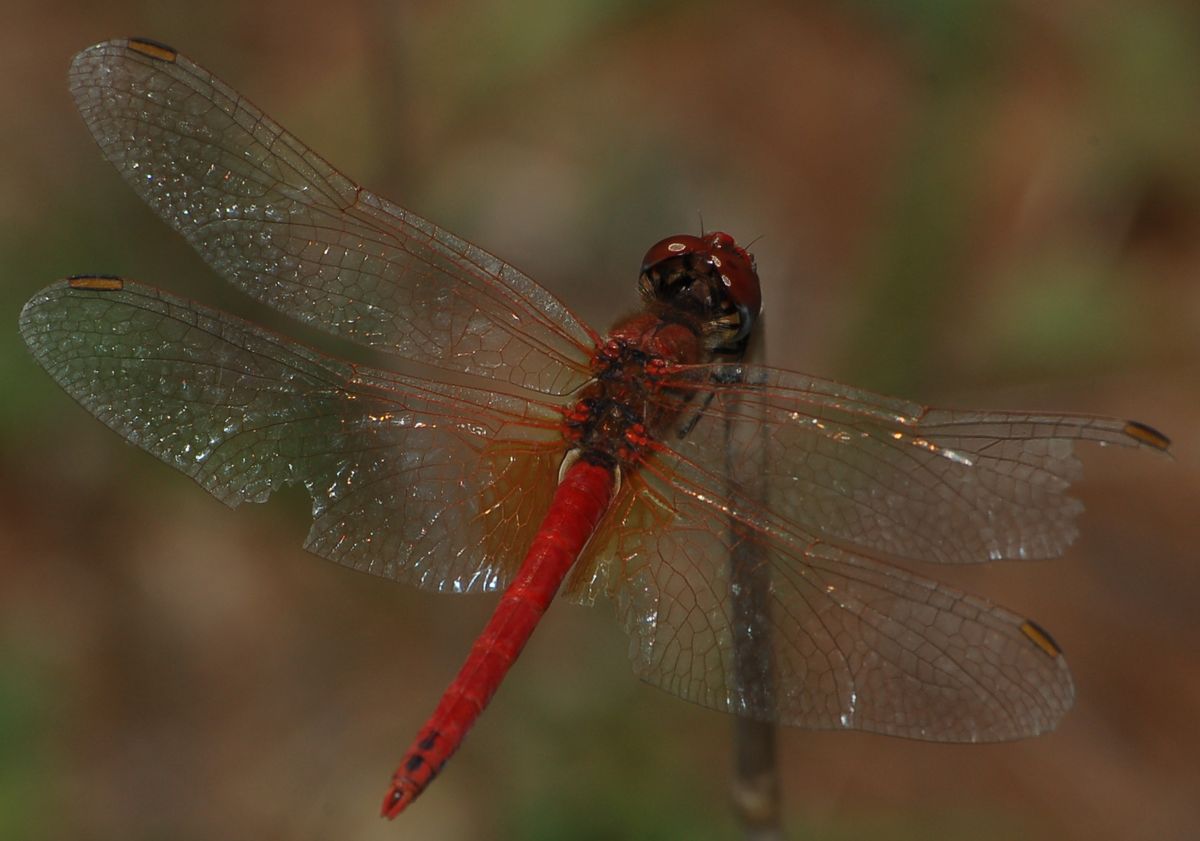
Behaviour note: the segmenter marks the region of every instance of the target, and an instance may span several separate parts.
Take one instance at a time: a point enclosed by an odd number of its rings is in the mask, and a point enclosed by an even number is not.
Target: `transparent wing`
[[[1164,450],[1170,443],[1156,431],[1134,422],[1092,416],[943,410],[886,397],[797,373],[755,366],[715,365],[682,369],[673,385],[696,393],[691,410],[668,437],[672,476],[697,495],[720,499],[725,492],[727,447],[732,445],[734,462],[761,457],[764,472],[761,480],[768,504],[751,517],[804,543],[810,535],[869,555],[945,563],[968,563],[1007,559],[1043,559],[1059,556],[1075,538],[1082,504],[1066,492],[1082,471],[1073,446],[1080,441]],[[727,424],[735,421],[738,438],[727,444]]]
[[[547,404],[389,374],[337,361],[232,316],[133,282],[104,278],[80,278],[50,286],[28,302],[19,318],[22,336],[40,365],[75,399],[118,434],[191,477],[224,503],[262,502],[283,485],[302,484],[312,496],[314,521],[305,545],[311,551],[347,566],[435,590],[474,591],[501,588],[517,565],[549,501],[561,449],[557,411]]]
[[[712,708],[810,729],[855,729],[935,741],[996,741],[1032,735],[1052,729],[1073,702],[1073,686],[1065,660],[1044,631],[1007,610],[906,571],[827,544],[798,545],[777,536],[738,533],[696,500],[649,476],[647,498],[633,504],[643,517],[652,517],[646,509],[679,511],[679,519],[666,528],[646,529],[626,523],[602,552],[613,555],[623,574],[614,578],[613,598],[630,640],[630,655],[638,676],[676,695]],[[765,594],[750,616],[739,615],[731,557],[756,557]],[[739,634],[752,644],[749,662],[739,662]]]
[[[103,151],[137,193],[192,244],[215,270],[254,297],[303,322],[363,344],[431,365],[489,377],[546,393],[565,394],[587,378],[587,362],[596,337],[553,296],[520,271],[421,218],[359,187],[209,72],[168,48],[145,41],[113,40],[78,53],[70,69],[70,88],[83,118]]]
[[[1000,607],[912,573],[892,562],[898,558],[955,562],[1054,555],[1071,540],[1080,505],[1062,493],[1080,468],[1070,449],[1076,439],[1166,449],[1166,439],[1142,425],[1091,417],[936,411],[787,372],[721,364],[681,370],[669,388],[695,394],[658,452],[624,482],[616,503],[569,584],[568,596],[585,603],[604,592],[614,600],[630,639],[636,673],[666,690],[713,708],[815,729],[848,728],[940,741],[996,741],[1050,730],[1073,702],[1072,681],[1059,648],[1036,624]]]

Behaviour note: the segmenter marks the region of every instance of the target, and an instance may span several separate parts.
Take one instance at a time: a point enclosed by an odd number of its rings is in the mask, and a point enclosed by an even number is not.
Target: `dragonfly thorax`
[[[593,379],[583,388],[577,401],[564,412],[564,437],[569,445],[588,457],[616,466],[631,466],[643,461],[654,448],[654,440],[681,409],[683,399],[662,384],[671,365],[699,362],[708,356],[698,335],[682,325],[662,321],[650,313],[642,313],[616,326],[607,341],[597,348],[592,360]]]
[[[628,403],[605,394],[600,384],[594,384],[596,392],[579,400],[565,415],[564,436],[573,449],[591,459],[611,466],[632,465],[643,460],[651,448],[652,440],[638,411]]]

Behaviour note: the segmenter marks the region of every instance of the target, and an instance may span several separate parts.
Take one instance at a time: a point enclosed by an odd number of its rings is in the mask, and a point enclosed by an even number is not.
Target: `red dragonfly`
[[[853,729],[939,741],[995,741],[1033,735],[1053,728],[1073,702],[1073,685],[1059,647],[1034,621],[902,569],[897,561],[958,563],[1057,557],[1075,537],[1081,504],[1065,492],[1081,471],[1072,444],[1083,440],[1166,451],[1168,439],[1142,423],[1089,416],[940,410],[740,360],[762,305],[754,259],[727,234],[670,236],[649,249],[639,275],[643,310],[600,336],[520,270],[355,184],[210,73],[163,44],[137,39],[102,43],[78,54],[70,68],[70,91],[102,151],[138,193],[228,281],[289,316],[370,348],[423,365],[424,379],[334,359],[223,312],[120,278],[82,275],[36,294],[21,313],[21,333],[37,360],[75,399],[120,435],[180,470],[228,505],[263,501],[281,486],[301,482],[314,499],[307,550],[350,567],[438,592],[504,592],[493,616],[395,774],[382,811],[392,818],[418,796],[455,750],[489,700],[554,596],[586,605],[607,596],[629,636],[635,672],[646,681],[708,707],[806,728]]]

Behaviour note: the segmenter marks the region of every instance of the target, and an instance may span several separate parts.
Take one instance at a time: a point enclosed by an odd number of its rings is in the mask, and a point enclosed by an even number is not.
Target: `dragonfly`
[[[226,280],[284,314],[419,370],[419,376],[337,359],[230,314],[121,277],[81,274],[35,294],[21,312],[20,331],[35,359],[74,399],[122,437],[182,472],[229,506],[263,501],[283,486],[302,484],[313,500],[305,549],[348,567],[436,592],[503,594],[461,668],[393,775],[381,811],[394,818],[428,786],[485,708],[551,602],[609,603],[627,633],[634,672],[645,681],[705,707],[803,728],[857,730],[943,742],[1005,741],[1052,730],[1072,704],[1075,690],[1061,650],[1047,631],[1028,618],[910,571],[911,563],[955,564],[1058,557],[1077,535],[1081,503],[1066,492],[1080,474],[1076,441],[1167,452],[1170,440],[1144,423],[1086,415],[937,409],[745,360],[763,303],[754,257],[726,233],[670,236],[649,248],[636,281],[643,308],[602,335],[515,267],[354,183],[214,75],[162,43],[120,38],[83,50],[70,65],[69,90],[100,149],[136,192]]]

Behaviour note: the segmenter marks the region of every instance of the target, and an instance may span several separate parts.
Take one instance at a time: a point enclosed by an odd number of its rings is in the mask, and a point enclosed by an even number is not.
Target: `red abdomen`
[[[566,472],[555,493],[551,506],[518,572],[468,656],[466,662],[398,767],[382,807],[383,816],[395,817],[420,794],[454,752],[490,700],[607,509],[613,490],[613,470],[584,457],[579,458]]]

